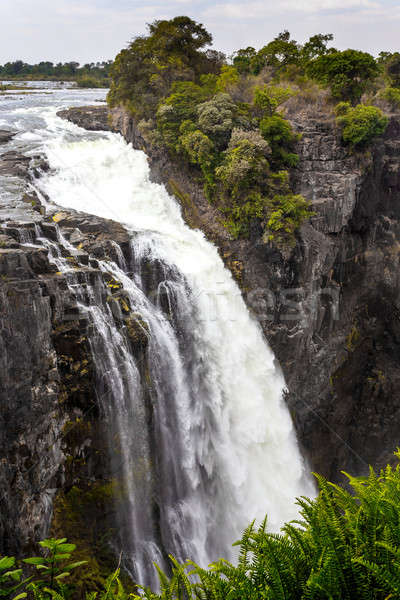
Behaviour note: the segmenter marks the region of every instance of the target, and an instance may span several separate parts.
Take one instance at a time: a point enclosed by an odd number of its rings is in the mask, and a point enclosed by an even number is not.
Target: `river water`
[[[110,443],[117,435],[123,466],[121,475],[127,500],[120,522],[126,563],[140,583],[154,584],[153,559],[164,566],[164,556],[170,552],[182,560],[190,557],[204,565],[220,557],[233,558],[232,544],[253,519],[262,520],[267,512],[270,530],[277,531],[283,522],[296,517],[295,496],[313,494],[298,447],[290,416],[283,399],[284,380],[258,324],[251,318],[232,275],[224,266],[216,248],[198,231],[190,229],[184,222],[178,205],[162,186],[150,182],[146,156],[126,143],[120,135],[104,132],[88,132],[55,116],[61,108],[104,102],[106,90],[56,89],[52,86],[31,95],[0,96],[0,127],[19,131],[17,136],[3,148],[30,154],[45,153],[52,169],[39,180],[38,187],[57,205],[121,222],[131,234],[131,265],[121,257],[117,264],[101,263],[101,268],[112,274],[121,284],[149,333],[149,381],[144,380],[123,336],[116,330],[111,312],[89,291],[92,300],[84,302],[76,291],[78,301],[85,304],[95,328],[90,344],[98,373],[97,393],[101,407],[110,420]],[[0,213],[20,217],[21,184],[16,178],[0,178]],[[142,270],[150,264],[162,267],[154,289],[147,290]],[[150,431],[146,412],[150,401],[153,417]],[[54,252],[60,271],[65,268]]]

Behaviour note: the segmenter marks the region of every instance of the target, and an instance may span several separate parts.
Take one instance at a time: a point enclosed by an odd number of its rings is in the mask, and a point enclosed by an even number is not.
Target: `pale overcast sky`
[[[110,59],[135,36],[146,32],[146,24],[154,19],[167,18],[184,14],[204,24],[214,37],[214,47],[229,53],[236,49],[250,45],[259,48],[284,29],[288,29],[294,38],[301,42],[316,33],[333,33],[335,46],[342,49],[349,47],[365,50],[376,54],[381,50],[400,50],[400,0],[250,0],[246,2],[239,0],[192,0],[151,1],[141,0],[0,0],[0,64],[10,60],[21,59],[27,62],[76,60],[81,63]]]

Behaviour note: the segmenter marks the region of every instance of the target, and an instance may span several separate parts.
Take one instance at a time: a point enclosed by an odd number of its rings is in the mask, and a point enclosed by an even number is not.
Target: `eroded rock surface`
[[[85,129],[95,131],[109,131],[113,130],[109,120],[109,114],[107,106],[87,106],[85,107],[79,107],[63,110],[58,112],[57,115],[68,120]]]
[[[115,524],[113,488],[107,428],[96,391],[98,378],[90,345],[93,324],[81,305],[85,301],[85,290],[95,290],[99,302],[120,304],[123,285],[109,285],[109,278],[99,267],[98,259],[116,261],[120,252],[129,258],[129,236],[123,227],[117,223],[73,211],[61,211],[55,207],[44,207],[36,194],[29,190],[22,199],[24,219],[15,218],[14,213],[21,216],[21,207],[0,213],[0,550],[0,554],[17,555],[35,552],[34,543],[50,534],[68,537],[86,551],[80,558],[94,560],[94,554],[111,553],[107,536]],[[132,350],[144,358],[147,341],[137,328],[141,317],[125,302],[114,323],[122,331],[132,328]],[[31,159],[14,153],[3,159],[4,173],[16,177],[16,165],[32,165]],[[71,272],[60,272],[45,243],[57,244]],[[60,244],[60,236],[64,237],[74,248]],[[80,304],[74,291],[78,286],[81,291]],[[24,168],[17,172],[28,178]]]

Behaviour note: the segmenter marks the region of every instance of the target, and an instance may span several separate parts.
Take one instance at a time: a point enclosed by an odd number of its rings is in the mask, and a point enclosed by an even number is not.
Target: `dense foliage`
[[[388,119],[379,108],[372,106],[368,106],[360,104],[352,108],[349,103],[343,102],[338,104],[336,108],[337,122],[341,128],[343,141],[353,147],[362,147],[367,145],[376,137],[382,134],[385,130],[388,123]]]
[[[351,49],[341,52],[337,51],[322,55],[309,63],[308,68],[308,73],[318,81],[329,85],[333,96],[342,100],[348,100],[353,103],[358,102],[361,98],[362,94],[367,90],[370,84],[379,75],[379,67],[375,60],[370,54],[363,52]]]
[[[144,596],[149,600],[185,599],[242,600],[373,600],[400,598],[400,466],[393,468],[389,466],[378,475],[371,469],[368,478],[347,477],[354,494],[317,476],[320,492],[315,500],[299,498],[300,520],[285,524],[280,534],[267,533],[265,521],[257,530],[251,524],[238,543],[240,550],[238,565],[234,565],[222,560],[212,564],[209,569],[203,569],[189,561],[183,566],[172,559],[172,578],[160,573],[161,594],[155,594],[146,589]],[[197,582],[187,575],[197,575]]]
[[[182,15],[170,20],[156,21],[149,25],[148,35],[135,38],[128,47],[119,53],[111,69],[111,87],[108,99],[111,106],[122,104],[133,114],[141,132],[150,145],[167,151],[172,159],[191,168],[193,176],[203,183],[206,196],[221,211],[223,223],[234,237],[247,237],[253,234],[261,235],[266,243],[272,242],[281,247],[294,245],[297,228],[312,214],[305,199],[293,193],[291,179],[299,159],[295,149],[300,137],[285,116],[285,107],[304,93],[321,94],[326,87],[330,90],[331,111],[337,98],[345,102],[346,109],[337,118],[344,143],[360,149],[385,130],[387,120],[377,108],[359,103],[364,93],[375,94],[378,78],[386,87],[383,98],[394,107],[398,102],[397,87],[400,83],[400,53],[382,53],[377,60],[368,53],[351,49],[340,51],[328,46],[334,37],[330,34],[316,34],[302,45],[292,39],[288,31],[283,32],[259,50],[249,47],[236,51],[229,61],[220,53],[207,49],[213,39],[202,25]]]
[[[73,61],[55,64],[49,61],[43,61],[36,64],[28,64],[21,60],[17,60],[13,62],[8,62],[0,66],[0,78],[13,80],[18,79],[30,80],[39,79],[58,80],[62,79],[69,80],[75,80],[82,83],[82,87],[108,87],[109,79],[109,72],[113,61],[106,61],[94,63],[88,63],[82,66],[77,62]],[[89,80],[92,85],[88,85]]]
[[[204,569],[189,560],[182,566],[171,556],[171,577],[158,569],[161,593],[157,594],[145,588],[140,596],[125,591],[119,577],[119,569],[104,579],[103,590],[86,593],[85,600],[138,600],[142,597],[152,600],[385,600],[400,598],[400,463],[395,468],[388,466],[377,475],[371,468],[368,478],[347,476],[352,493],[318,475],[319,494],[315,499],[299,498],[300,519],[284,525],[280,534],[267,533],[266,521],[257,528],[252,524],[247,528],[239,542],[239,559],[236,565],[221,559]],[[70,562],[70,556],[75,547],[64,539],[58,540],[49,539],[40,543],[45,555],[27,559],[23,562],[35,570],[23,579],[21,564],[17,565],[14,558],[4,557],[0,559],[0,596],[15,600],[25,598],[37,600],[66,600],[80,596],[80,590],[67,581],[74,568],[86,568],[81,562]]]
[[[111,106],[123,103],[136,118],[143,135],[153,144],[168,150],[171,156],[192,166],[202,182],[208,199],[221,211],[223,222],[234,237],[249,235],[252,227],[264,234],[264,239],[285,245],[293,243],[296,230],[310,214],[306,201],[293,194],[288,170],[296,165],[298,158],[294,148],[298,138],[287,120],[277,112],[281,105],[297,93],[289,86],[269,82],[258,86],[255,78],[250,82],[246,67],[236,68],[237,57],[228,65],[224,56],[206,49],[212,39],[203,26],[186,17],[177,17],[169,21],[157,21],[149,26],[149,35],[137,38],[117,56],[111,71],[112,82],[108,100]],[[293,46],[286,32],[265,49],[263,61],[259,56],[257,72],[268,62],[277,66],[291,63]],[[280,216],[282,227],[277,227],[276,212],[279,199],[283,202]],[[241,53],[242,62],[247,58]]]

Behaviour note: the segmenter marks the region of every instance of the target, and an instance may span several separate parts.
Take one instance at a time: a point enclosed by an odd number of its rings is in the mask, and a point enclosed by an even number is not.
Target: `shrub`
[[[185,81],[183,82],[175,82],[172,87],[171,93],[158,108],[157,113],[157,127],[163,137],[164,141],[168,147],[175,148],[177,141],[181,124],[183,122],[196,120],[197,116],[197,106],[204,101],[207,96],[207,92],[205,89],[191,81]]]
[[[214,176],[215,148],[214,144],[210,138],[201,131],[197,129],[191,130],[192,128],[187,121],[186,132],[179,137],[179,145],[183,152],[185,152],[191,163],[200,167],[207,184],[206,193],[210,193],[214,182]]]
[[[200,129],[213,140],[217,148],[222,149],[228,143],[234,124],[234,119],[236,107],[228,94],[223,93],[219,93],[211,99],[201,104],[197,107],[198,123]]]
[[[292,88],[274,85],[265,85],[261,88],[256,86],[254,93],[254,105],[264,113],[271,116],[280,105],[296,94],[296,93]]]
[[[37,589],[43,589],[48,592],[47,588],[56,590],[63,582],[65,578],[69,576],[71,571],[86,563],[86,561],[81,561],[69,562],[71,555],[75,550],[76,546],[67,542],[67,538],[57,539],[49,538],[38,543],[46,552],[47,556],[34,557],[25,559],[24,562],[35,567],[40,575],[32,584]]]
[[[396,109],[400,108],[400,89],[396,87],[386,87],[386,88],[382,90],[379,94],[380,96],[390,104],[392,109]]]
[[[285,165],[291,167],[296,166],[298,159],[297,154],[291,152],[295,143],[300,137],[293,132],[292,128],[289,122],[280,115],[276,114],[271,116],[265,116],[260,122],[260,130],[263,137],[268,141],[272,151],[272,156],[276,166]]]
[[[270,149],[268,144],[261,136],[258,132],[248,132],[234,128],[228,148],[225,153],[223,163],[215,171],[216,177],[221,183],[224,190],[228,192],[232,199],[238,199],[243,192],[248,192],[251,188],[255,188],[261,185],[267,181],[269,172],[269,164],[266,157],[270,155]]]
[[[348,104],[342,103],[337,106],[338,115],[336,120],[342,131],[342,138],[345,143],[353,147],[362,148],[369,144],[376,137],[382,134],[385,130],[388,123],[388,119],[379,108],[360,104],[353,108]]]
[[[236,85],[239,81],[239,74],[235,67],[230,65],[222,65],[221,73],[218,78],[216,84],[216,89],[220,92],[224,92],[228,91],[229,93],[229,88]]]
[[[282,242],[289,241],[294,243],[294,234],[304,221],[312,216],[308,201],[302,196],[298,194],[289,194],[285,195],[276,195],[269,202],[269,212],[267,224],[267,233],[269,241]]]
[[[235,239],[242,237],[248,237],[250,230],[251,222],[255,220],[261,221],[264,217],[268,202],[267,198],[258,192],[250,192],[244,202],[233,201],[228,207],[225,207],[224,212],[226,216],[224,223],[224,225]]]
[[[25,585],[29,580],[22,580],[22,569],[17,567],[15,558],[13,557],[3,556],[5,557],[0,557],[0,597],[14,598],[13,600],[21,599],[26,597],[26,593],[22,592],[17,594],[18,590]]]
[[[396,52],[392,54],[387,60],[385,64],[385,71],[391,82],[393,87],[400,88],[400,52]]]

